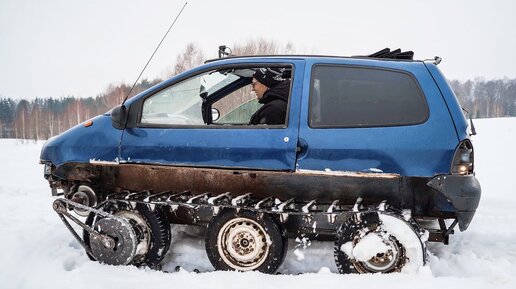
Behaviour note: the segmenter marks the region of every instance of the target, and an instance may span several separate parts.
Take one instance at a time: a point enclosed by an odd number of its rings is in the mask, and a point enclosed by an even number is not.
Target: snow
[[[378,254],[376,253],[387,253],[389,247],[384,243],[383,238],[375,234],[368,234],[362,238],[354,248],[350,242],[343,244],[341,248],[348,256],[351,256],[355,259],[359,261],[366,262]]]
[[[304,260],[305,256],[304,257],[304,252],[299,249],[295,249],[293,252],[296,257],[296,260],[300,261]]]
[[[92,164],[105,165],[116,165],[120,162],[118,162],[118,158],[116,158],[115,161],[107,161],[94,159],[90,159],[90,163]]]
[[[420,234],[413,231],[404,220],[388,214],[383,213],[379,215],[381,223],[378,231],[374,232],[370,232],[367,228],[363,228],[359,234],[360,238],[357,243],[353,246],[353,242],[350,241],[340,246],[340,250],[353,259],[364,262],[369,260],[379,253],[386,253],[389,249],[396,250],[386,244],[392,244],[391,237],[399,241],[405,248],[405,253],[408,260],[401,272],[413,274],[418,272],[422,267],[424,263],[423,246],[417,234]],[[427,238],[427,232],[425,232],[421,239],[426,242]]]
[[[336,171],[332,171],[331,169],[327,168],[324,170],[313,170],[301,169],[297,169],[296,172],[302,174],[311,174],[333,176],[341,176],[362,177],[366,176],[377,178],[399,178],[400,176],[399,174],[389,173],[384,173],[381,171],[370,172],[371,168],[363,172]]]
[[[404,222],[397,218],[393,216],[385,214],[379,214],[382,224],[382,228],[388,232],[395,237],[399,242],[405,246],[406,251],[406,255],[409,260],[409,262],[404,266],[402,271],[410,273],[413,272],[417,272],[424,263],[423,254],[423,250],[422,245],[420,240],[412,230],[409,226],[406,226]],[[421,240],[426,241],[427,239],[426,234]]]
[[[333,259],[333,243],[311,241],[309,246],[300,246],[293,240],[289,241],[289,250],[286,260],[279,270],[283,275],[268,275],[260,273],[214,272],[204,250],[202,229],[183,226],[174,226],[171,248],[163,261],[163,272],[129,266],[109,266],[90,261],[80,246],[69,233],[51,207],[53,200],[48,185],[42,176],[44,167],[38,164],[42,142],[23,142],[16,140],[0,140],[0,198],[0,289],[21,288],[72,288],[76,289],[89,288],[216,288],[322,288],[356,287],[375,288],[394,286],[400,288],[516,288],[516,226],[511,225],[516,218],[516,193],[513,185],[515,156],[511,149],[516,148],[516,118],[474,120],[478,135],[473,137],[475,152],[475,169],[483,190],[482,198],[476,215],[467,231],[454,233],[450,239],[450,245],[429,243],[428,265],[411,274],[340,275],[335,273],[336,269]],[[193,273],[194,268],[206,273]],[[297,275],[301,271],[310,273]],[[181,265],[179,272],[174,269]]]

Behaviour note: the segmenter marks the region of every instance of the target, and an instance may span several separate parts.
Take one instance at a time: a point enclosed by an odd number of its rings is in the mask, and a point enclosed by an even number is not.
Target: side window
[[[290,81],[292,68],[288,67],[279,67],[265,68],[255,67],[224,68],[203,73],[189,78],[164,89],[147,98],[143,101],[140,124],[147,127],[158,126],[197,126],[236,125],[284,125],[286,122],[290,92]],[[260,83],[254,77],[260,77]],[[208,114],[211,110],[211,120]]]
[[[154,124],[159,125],[205,125],[202,115],[202,110],[203,98],[220,89],[232,83],[239,77],[231,74],[223,74],[215,71],[198,75],[171,86],[151,96],[144,101],[140,123],[148,125]]]
[[[180,125],[200,125],[204,124],[201,111],[202,99],[200,96],[200,82],[201,76],[197,76],[167,88],[148,98],[144,101],[141,120],[142,124]]]
[[[262,105],[258,101],[255,95],[251,90],[249,86],[246,86],[213,103],[212,108],[217,109],[220,115],[218,119],[213,121],[216,124],[226,124],[247,125],[249,122],[251,117]]]
[[[310,127],[362,127],[408,125],[423,123],[428,117],[429,112],[426,100],[414,78],[405,73],[388,70],[342,66],[325,66],[321,65],[314,68],[312,78],[310,98]]]

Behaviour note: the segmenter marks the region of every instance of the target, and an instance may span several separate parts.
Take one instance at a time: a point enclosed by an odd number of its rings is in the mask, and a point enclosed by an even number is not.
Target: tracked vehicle
[[[322,56],[269,56],[227,57],[210,61],[198,67],[175,76],[139,94],[107,113],[96,117],[48,141],[41,151],[41,163],[45,165],[44,174],[56,198],[53,207],[66,226],[93,260],[116,265],[145,265],[158,268],[171,243],[170,229],[175,223],[206,227],[206,252],[215,269],[274,273],[285,258],[289,238],[301,235],[316,239],[335,240],[335,260],[340,273],[387,273],[417,268],[426,262],[426,243],[430,241],[447,243],[456,226],[462,231],[468,228],[480,200],[481,188],[474,174],[474,154],[467,121],[459,103],[437,66],[439,58],[425,61],[413,60],[413,53],[386,49],[369,56],[344,57]],[[249,119],[260,105],[249,89],[254,72],[262,68],[280,69],[282,80],[291,82],[284,125],[249,125]],[[69,221],[79,225],[83,233],[76,232]]]

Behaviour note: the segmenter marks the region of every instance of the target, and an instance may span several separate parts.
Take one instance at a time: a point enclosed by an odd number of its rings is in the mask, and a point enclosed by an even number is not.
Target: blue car
[[[92,260],[115,265],[146,265],[157,269],[171,244],[170,225],[189,224],[205,228],[206,252],[215,269],[274,273],[284,260],[289,238],[300,237],[335,241],[335,259],[340,273],[384,273],[415,269],[426,263],[426,245],[428,241],[447,243],[456,226],[461,232],[468,228],[480,200],[481,188],[474,174],[474,152],[470,137],[475,127],[470,126],[457,99],[437,65],[440,58],[425,61],[413,60],[413,53],[386,49],[369,56],[342,57],[332,56],[267,56],[227,57],[208,61],[200,66],[177,75],[131,98],[104,115],[100,115],[49,140],[41,151],[41,163],[45,165],[44,175],[57,198],[53,205],[54,209]],[[83,228],[82,236],[71,228],[70,220]],[[255,123],[256,115],[268,115]]]

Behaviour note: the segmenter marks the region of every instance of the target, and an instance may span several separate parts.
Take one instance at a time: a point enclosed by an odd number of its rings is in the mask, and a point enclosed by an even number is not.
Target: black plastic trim
[[[464,176],[458,175],[439,175],[430,180],[427,184],[430,187],[442,193],[451,203],[454,209],[459,225],[460,232],[467,229],[478,207],[481,196],[481,188],[479,183],[475,176],[471,175]]]
[[[407,62],[423,62],[423,60],[404,59],[382,58],[363,56],[346,56],[324,55],[320,55],[298,54],[300,55],[284,54],[272,55],[251,55],[235,56],[231,56],[220,58],[216,58],[207,60],[203,63],[209,63],[231,59],[256,58],[283,58],[287,57],[292,59],[296,59],[300,60],[308,58],[324,58],[345,59],[363,59],[379,61],[384,61]]]

